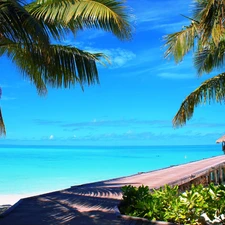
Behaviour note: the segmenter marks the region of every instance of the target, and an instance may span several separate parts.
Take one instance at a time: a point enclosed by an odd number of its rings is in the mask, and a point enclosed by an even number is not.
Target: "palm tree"
[[[124,4],[124,0],[38,0],[34,1],[29,4],[25,4],[22,0],[0,0],[0,56],[7,55],[20,69],[24,76],[27,76],[36,87],[39,95],[47,94],[47,86],[59,88],[63,87],[67,88],[79,84],[83,88],[84,84],[92,85],[99,82],[96,62],[104,63],[107,58],[103,53],[91,53],[83,51],[73,46],[66,46],[59,43],[69,33],[76,35],[76,31],[91,28],[102,29],[111,33],[121,40],[129,40],[131,37],[131,26],[129,22],[130,15],[127,8]],[[0,136],[5,134],[5,127],[0,109]]]
[[[190,25],[185,27],[181,31],[165,36],[167,49],[164,56],[168,58],[173,57],[177,63],[181,61],[185,55],[193,49],[194,51],[194,66],[196,67],[199,76],[205,73],[210,73],[215,68],[220,68],[224,65],[225,47],[225,0],[195,0],[192,19],[187,17],[190,21]],[[203,103],[209,103],[212,101],[221,102],[225,100],[225,73],[221,73],[207,80],[189,95],[185,98],[173,120],[173,124],[175,127],[184,125],[193,115],[195,107]]]

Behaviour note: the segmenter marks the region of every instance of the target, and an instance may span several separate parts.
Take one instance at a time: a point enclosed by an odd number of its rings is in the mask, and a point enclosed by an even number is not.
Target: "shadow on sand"
[[[119,203],[122,196],[121,189],[127,183],[109,183],[104,181],[85,185],[75,186],[64,190],[41,195],[23,199],[19,203],[10,213],[4,215],[0,220],[0,225],[55,225],[59,224],[78,225],[83,225],[100,224],[104,225],[115,224],[129,224],[131,223],[130,219],[121,218],[115,210],[115,208]]]

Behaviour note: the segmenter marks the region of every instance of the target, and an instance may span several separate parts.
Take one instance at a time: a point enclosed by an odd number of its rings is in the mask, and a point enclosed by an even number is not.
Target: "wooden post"
[[[225,169],[225,165],[222,165],[222,184],[225,180],[225,175],[224,171]]]
[[[211,183],[214,179],[213,178],[213,174],[211,170],[209,172],[209,183]]]
[[[218,173],[216,169],[214,169],[214,184],[218,184]]]
[[[222,184],[223,182],[223,168],[221,165],[219,168],[219,184]]]
[[[206,184],[207,186],[210,182],[210,173],[209,171],[207,175],[206,173]]]

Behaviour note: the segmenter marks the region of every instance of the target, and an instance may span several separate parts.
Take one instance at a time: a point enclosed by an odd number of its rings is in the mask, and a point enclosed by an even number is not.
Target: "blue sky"
[[[0,102],[7,131],[7,136],[0,139],[0,144],[55,145],[176,145],[215,144],[216,139],[225,133],[223,117],[225,112],[225,106],[219,104],[203,105],[196,108],[193,118],[182,128],[174,129],[172,125],[172,119],[184,98],[202,82],[218,72],[198,78],[196,71],[193,67],[191,53],[186,57],[182,63],[176,65],[173,60],[164,60],[163,36],[179,30],[189,22],[180,14],[189,15],[192,1],[174,0],[165,0],[157,1],[143,0],[139,1],[133,0],[127,0],[127,5],[132,8],[132,12],[135,16],[133,23],[134,27],[133,40],[126,42],[121,42],[110,34],[97,30],[87,30],[78,33],[76,38],[69,35],[64,44],[71,44],[85,50],[103,52],[111,58],[112,64],[105,67],[99,66],[100,85],[86,87],[83,92],[79,86],[69,89],[49,89],[48,95],[44,97],[38,96],[36,89],[7,58],[1,57],[0,64],[2,69],[0,83],[3,94]]]

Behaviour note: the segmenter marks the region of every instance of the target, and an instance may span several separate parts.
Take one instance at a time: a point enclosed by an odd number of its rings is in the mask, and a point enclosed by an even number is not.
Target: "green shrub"
[[[207,215],[210,220],[214,220],[216,217],[224,225],[224,221],[222,215],[225,214],[225,188],[223,185],[215,186],[214,184],[210,184],[208,187],[204,187],[201,185],[195,186],[193,185],[190,190],[183,193],[178,192],[178,186],[172,187],[167,185],[164,187],[157,190],[150,191],[147,186],[134,187],[130,185],[122,188],[123,194],[123,199],[120,204],[119,208],[122,214],[133,216],[142,217],[152,220],[166,221],[181,224],[197,224],[203,213]]]
[[[146,212],[150,212],[148,211],[152,208],[149,208],[149,205],[151,205],[152,197],[149,193],[149,188],[146,186],[134,187],[130,185],[122,188],[123,196],[123,200],[120,205],[120,210],[125,214],[140,217],[146,217]]]

